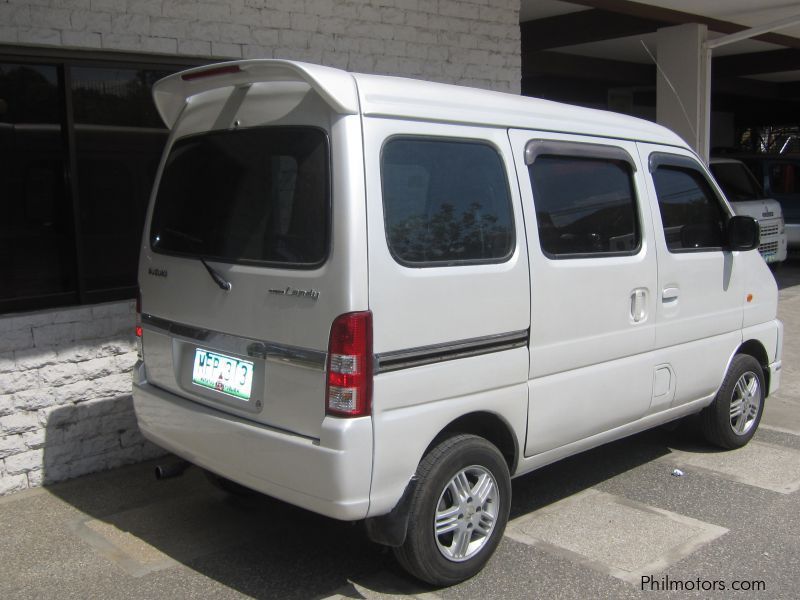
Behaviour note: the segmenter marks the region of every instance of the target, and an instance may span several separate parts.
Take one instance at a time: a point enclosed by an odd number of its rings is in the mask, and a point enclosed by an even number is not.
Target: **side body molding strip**
[[[375,355],[374,371],[376,374],[463,358],[475,356],[527,346],[529,338],[529,330],[493,335],[453,342],[397,351],[388,352]]]

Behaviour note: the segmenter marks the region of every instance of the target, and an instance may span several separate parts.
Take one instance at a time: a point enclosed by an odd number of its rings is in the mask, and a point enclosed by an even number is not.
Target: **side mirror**
[[[733,251],[748,251],[758,248],[760,241],[760,230],[757,220],[751,217],[740,215],[736,215],[729,219],[726,226],[728,242],[728,248]]]

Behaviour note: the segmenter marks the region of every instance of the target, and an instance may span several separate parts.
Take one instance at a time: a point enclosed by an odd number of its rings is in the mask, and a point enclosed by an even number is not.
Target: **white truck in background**
[[[782,208],[777,200],[765,198],[761,187],[746,165],[742,161],[731,158],[711,158],[709,168],[737,215],[743,215],[755,218],[759,222],[760,234],[759,252],[770,267],[774,270],[787,258],[787,238]]]

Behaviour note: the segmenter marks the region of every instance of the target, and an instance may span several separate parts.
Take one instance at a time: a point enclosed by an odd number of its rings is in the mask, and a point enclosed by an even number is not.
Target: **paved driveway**
[[[450,589],[432,590],[415,583],[397,568],[390,553],[368,541],[360,525],[335,522],[269,499],[235,500],[211,487],[196,468],[177,479],[155,483],[150,462],[0,499],[0,598],[238,598],[582,598],[690,597],[797,598],[800,592],[800,363],[800,264],[786,266],[778,275],[782,286],[780,312],[786,326],[782,391],[769,400],[761,429],[750,446],[734,452],[720,452],[677,434],[654,430],[574,457],[514,481],[511,523],[495,557],[478,577]]]

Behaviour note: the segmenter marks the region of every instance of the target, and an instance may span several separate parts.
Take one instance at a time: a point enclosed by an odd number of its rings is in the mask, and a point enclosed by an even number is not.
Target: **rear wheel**
[[[423,458],[417,470],[417,485],[411,503],[407,536],[403,545],[395,549],[395,555],[404,568],[417,578],[437,586],[451,585],[466,580],[479,572],[494,552],[503,534],[509,514],[511,491],[509,470],[504,458],[495,446],[479,436],[461,434],[449,438],[438,445]]]
[[[731,364],[714,402],[703,410],[700,415],[700,425],[703,435],[711,443],[729,449],[742,447],[750,441],[758,427],[763,412],[765,395],[765,381],[762,368],[758,361],[750,355],[740,354],[735,356]]]

